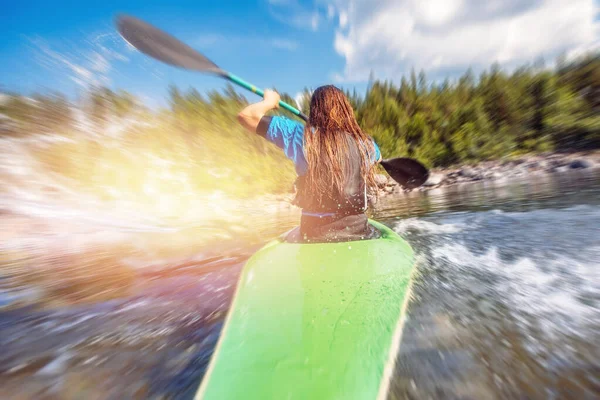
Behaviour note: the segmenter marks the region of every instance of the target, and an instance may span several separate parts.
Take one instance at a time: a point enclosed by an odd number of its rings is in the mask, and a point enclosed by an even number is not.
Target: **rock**
[[[489,179],[493,177],[493,171],[489,168],[484,168],[480,170],[480,175],[482,179]]]
[[[470,168],[466,167],[464,167],[458,171],[458,175],[460,176],[467,177],[471,177],[473,173],[473,172]]]
[[[385,186],[388,182],[388,177],[382,174],[376,174],[375,176],[375,180],[378,186],[380,187]]]
[[[393,188],[393,193],[396,194],[401,193],[403,192],[403,188],[399,185],[395,185]]]
[[[441,184],[444,180],[445,176],[443,174],[439,173],[432,173],[424,184],[424,186],[435,186]]]
[[[458,171],[458,174],[462,177],[468,178],[470,179],[477,180],[482,179],[481,173],[477,169],[468,167],[463,167],[462,169]]]
[[[581,169],[588,168],[592,167],[592,163],[586,160],[574,160],[569,164],[569,168],[574,169]]]
[[[512,168],[520,165],[524,163],[526,163],[526,161],[522,159],[513,159],[511,160],[505,160],[500,163],[500,166],[504,168]]]
[[[552,169],[557,168],[564,165],[564,164],[561,160],[555,159],[551,159],[553,160],[548,160],[547,164],[547,168]]]
[[[549,163],[545,160],[541,160],[538,164],[540,169],[545,170],[547,170],[549,167]]]

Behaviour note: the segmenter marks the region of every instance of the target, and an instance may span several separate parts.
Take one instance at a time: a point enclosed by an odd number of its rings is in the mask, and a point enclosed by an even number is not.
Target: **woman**
[[[280,97],[275,91],[266,90],[262,101],[248,106],[239,113],[238,120],[248,130],[258,133],[284,150],[285,155],[293,161],[299,177],[296,182],[297,192],[295,203],[303,209],[300,227],[301,238],[310,241],[342,241],[368,238],[374,235],[365,213],[367,206],[367,191],[376,188],[373,165],[381,160],[379,148],[371,138],[362,132],[354,116],[353,109],[342,91],[331,85],[320,87],[313,93],[310,104],[310,117],[306,125],[281,116],[265,116],[268,111],[278,108]]]

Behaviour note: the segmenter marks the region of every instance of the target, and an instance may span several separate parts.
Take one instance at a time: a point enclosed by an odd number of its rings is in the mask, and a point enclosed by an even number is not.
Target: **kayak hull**
[[[375,399],[385,394],[400,337],[414,264],[413,250],[405,241],[384,225],[370,221],[383,235],[377,239],[337,243],[296,244],[276,240],[268,244],[249,259],[241,274],[235,296],[220,339],[195,399]]]

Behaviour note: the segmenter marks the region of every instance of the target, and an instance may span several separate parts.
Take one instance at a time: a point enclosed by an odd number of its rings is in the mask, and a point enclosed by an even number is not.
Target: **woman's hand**
[[[278,108],[279,106],[280,96],[276,91],[268,89],[267,88],[264,92],[263,100],[266,104],[267,105],[271,107],[271,109]]]
[[[238,120],[243,127],[252,132],[256,132],[258,126],[262,117],[269,111],[279,107],[280,95],[276,92],[272,90],[265,90],[262,101],[246,106],[238,115]]]

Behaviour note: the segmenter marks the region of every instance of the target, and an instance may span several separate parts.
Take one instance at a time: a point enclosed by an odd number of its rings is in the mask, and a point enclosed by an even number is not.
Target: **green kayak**
[[[297,244],[276,240],[268,244],[249,259],[242,272],[234,299],[214,354],[195,399],[382,399],[386,394],[400,340],[406,305],[409,299],[414,260],[412,248],[393,231],[380,223],[369,222],[383,233],[379,239],[336,243]]]

